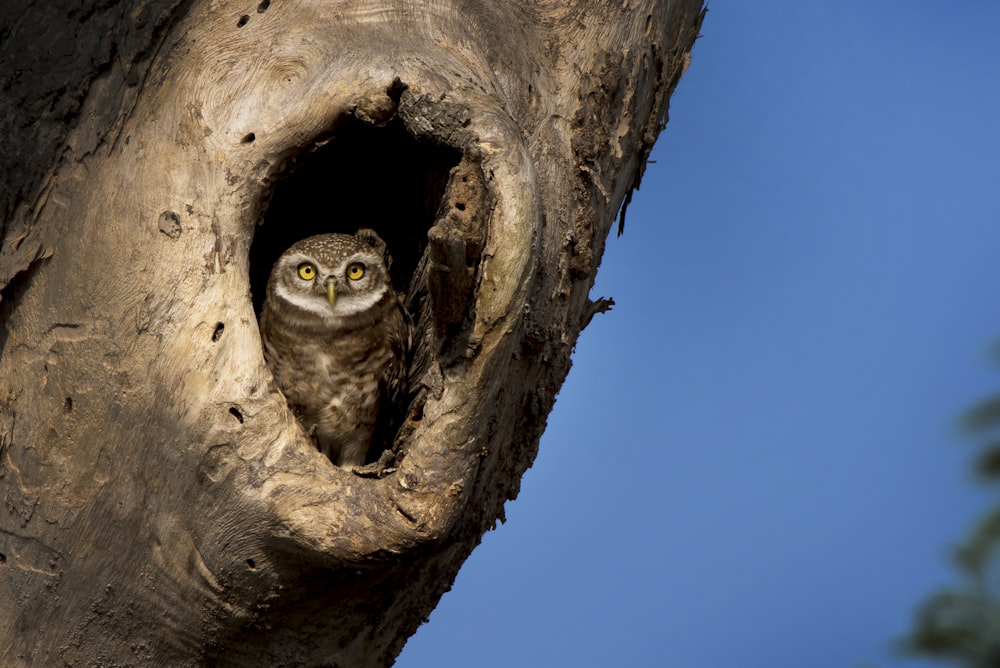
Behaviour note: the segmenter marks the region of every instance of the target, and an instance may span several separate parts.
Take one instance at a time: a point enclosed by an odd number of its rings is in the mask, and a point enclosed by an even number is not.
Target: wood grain
[[[131,2],[141,20],[109,9],[81,18],[78,3],[13,4],[1,25],[13,38],[0,47],[0,56],[31,73],[52,65],[46,53],[14,53],[38,20],[88,54],[65,70],[13,80],[22,101],[46,95],[62,105],[0,103],[11,152],[2,155],[6,196],[0,255],[0,491],[0,600],[17,602],[0,620],[3,664],[388,665],[449,587],[463,561],[499,518],[530,464],[580,330],[594,312],[588,295],[615,213],[638,180],[702,22],[701,0],[485,3],[453,0],[214,2]],[[390,473],[365,478],[337,469],[310,445],[264,366],[253,300],[259,243],[278,244],[315,231],[349,231],[372,222],[408,271],[399,277],[424,322],[419,386]],[[437,189],[438,200],[395,206],[406,192]],[[282,190],[311,169],[317,187]]]

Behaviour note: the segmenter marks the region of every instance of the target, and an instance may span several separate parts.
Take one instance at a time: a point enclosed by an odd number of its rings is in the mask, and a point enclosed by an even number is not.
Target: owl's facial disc
[[[368,311],[382,301],[391,290],[391,286],[382,267],[380,258],[364,251],[351,254],[336,265],[325,264],[322,260],[306,254],[292,252],[283,258],[280,269],[276,267],[275,274],[284,278],[274,281],[273,291],[275,296],[296,309],[306,318],[318,318],[328,326],[336,326],[345,318],[350,318]]]

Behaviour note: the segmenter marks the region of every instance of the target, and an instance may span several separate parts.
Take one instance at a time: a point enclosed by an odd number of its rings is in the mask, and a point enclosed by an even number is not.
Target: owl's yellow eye
[[[301,263],[297,269],[298,275],[301,279],[309,281],[315,278],[316,272],[315,266],[309,263]]]
[[[348,266],[346,275],[351,280],[359,280],[365,275],[365,266],[361,263],[355,262]]]

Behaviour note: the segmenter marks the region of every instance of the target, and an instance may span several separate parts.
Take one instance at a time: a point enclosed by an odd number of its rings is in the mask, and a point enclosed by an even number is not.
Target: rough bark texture
[[[578,335],[597,307],[587,298],[614,215],[639,179],[702,21],[701,0],[483,2],[471,0],[369,2],[141,0],[129,3],[13,0],[0,8],[0,175],[0,497],[0,662],[4,665],[388,665],[451,584],[462,562],[499,518],[530,464]],[[319,231],[349,231],[374,226],[393,250],[395,277],[422,329],[410,412],[391,452],[362,476],[337,469],[307,440],[264,367],[254,307],[273,259],[294,240]]]

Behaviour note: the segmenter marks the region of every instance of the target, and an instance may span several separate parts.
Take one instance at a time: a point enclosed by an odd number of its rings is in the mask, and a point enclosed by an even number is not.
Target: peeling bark
[[[3,664],[388,665],[451,584],[462,562],[499,518],[532,460],[579,331],[608,303],[587,298],[614,216],[638,181],[701,23],[701,0],[494,3],[355,2],[150,0],[116,4],[17,1],[0,15],[0,128],[3,132],[0,261],[0,600],[11,601],[0,621]],[[255,315],[271,263],[293,241],[320,231],[350,232],[361,226],[377,230],[394,255],[393,280],[405,293],[422,335],[411,376],[415,395],[392,452],[357,475],[333,467],[306,438],[264,366]]]

